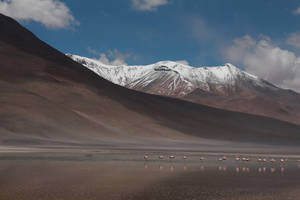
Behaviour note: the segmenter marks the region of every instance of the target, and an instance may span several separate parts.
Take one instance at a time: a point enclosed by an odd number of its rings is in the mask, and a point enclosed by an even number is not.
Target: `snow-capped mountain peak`
[[[133,89],[140,90],[146,92],[163,95],[179,97],[183,97],[197,89],[205,90],[203,91],[218,93],[224,95],[228,95],[228,93],[233,92],[239,87],[244,86],[250,83],[255,86],[267,87],[264,81],[255,76],[243,71],[230,63],[227,63],[223,66],[218,66],[210,67],[206,66],[196,67],[189,66],[178,62],[170,61],[161,61],[153,64],[141,66],[137,65],[131,66],[124,65],[118,66],[107,65],[97,60],[70,54],[66,54],[72,59],[82,64],[102,77],[116,84]]]

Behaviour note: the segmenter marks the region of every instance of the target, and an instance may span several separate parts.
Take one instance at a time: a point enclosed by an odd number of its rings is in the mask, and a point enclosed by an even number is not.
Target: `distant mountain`
[[[104,78],[116,84],[130,88],[140,90],[151,93],[177,97],[183,97],[197,89],[201,89],[207,92],[215,93],[226,96],[237,92],[240,84],[243,84],[244,87],[256,86],[261,87],[266,87],[276,89],[275,87],[256,77],[239,69],[231,64],[226,64],[225,66],[209,67],[201,67],[197,68],[170,61],[164,61],[149,65],[143,66],[113,66],[107,65],[95,60],[70,54],[67,54],[69,57],[92,70]]]
[[[106,65],[96,60],[75,55],[66,54],[71,58],[95,72],[102,77],[116,84],[148,93],[179,98],[194,102],[224,109],[260,115],[267,116],[295,123],[300,125],[300,94],[293,91],[280,88],[266,81],[248,73],[230,64],[225,64],[224,66],[208,67],[193,67],[179,63],[170,61],[164,61],[149,65],[143,66],[116,66]]]

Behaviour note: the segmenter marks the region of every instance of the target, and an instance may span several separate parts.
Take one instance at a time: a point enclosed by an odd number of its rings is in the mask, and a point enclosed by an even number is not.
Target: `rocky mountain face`
[[[152,94],[167,96],[186,100],[214,107],[235,111],[267,116],[295,123],[300,125],[300,95],[293,91],[280,88],[266,81],[248,73],[230,64],[225,64],[224,66],[208,67],[193,67],[170,61],[164,61],[149,65],[143,66],[116,66],[106,65],[96,60],[75,55],[66,54],[75,61],[85,66],[107,80],[119,85],[132,89]]]

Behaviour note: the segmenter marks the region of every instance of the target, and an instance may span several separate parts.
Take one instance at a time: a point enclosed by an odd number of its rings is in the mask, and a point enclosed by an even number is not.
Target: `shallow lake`
[[[300,164],[296,158],[283,158],[288,160],[280,163],[281,157],[263,156],[248,156],[252,161],[236,161],[234,155],[227,155],[227,160],[219,161],[224,155],[219,154],[174,153],[175,159],[169,159],[170,153],[148,153],[149,159],[144,161],[144,152],[121,152],[111,153],[87,152],[80,153],[36,153],[0,154],[0,199],[7,200],[21,199],[28,200],[74,200],[81,199],[85,200],[94,199],[115,200],[122,199],[127,200],[131,199],[144,200],[173,200],[228,199],[280,199],[284,200],[291,199],[300,199]],[[268,162],[258,162],[257,157],[266,158]],[[273,157],[277,161],[273,163],[269,162]],[[164,155],[164,159],[159,159],[159,155]],[[188,155],[187,159],[183,160],[183,155]],[[202,156],[204,160],[200,160]]]

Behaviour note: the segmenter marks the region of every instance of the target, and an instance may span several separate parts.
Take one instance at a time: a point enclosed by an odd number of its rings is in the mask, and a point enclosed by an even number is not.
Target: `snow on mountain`
[[[190,93],[196,89],[200,89],[209,92],[217,93],[223,95],[228,95],[228,93],[235,92],[239,87],[244,86],[250,83],[252,86],[259,87],[270,87],[271,85],[255,76],[241,70],[233,65],[228,63],[223,66],[207,67],[193,67],[183,64],[171,61],[163,61],[148,65],[142,66],[129,66],[125,65],[117,66],[106,65],[97,60],[70,54],[66,54],[73,60],[80,63],[104,78],[116,84],[130,88],[154,94],[157,94],[169,96],[182,97]]]
[[[69,54],[66,54],[72,59],[82,64],[104,78],[116,84],[132,89],[152,94],[174,97],[201,104],[228,110],[266,116],[298,124],[300,124],[300,95],[295,92],[277,87],[266,81],[248,73],[230,64],[225,64],[224,66],[206,67],[193,67],[176,62],[168,61],[163,61],[153,64],[142,66],[125,66],[127,65],[116,66],[106,65],[96,60]]]

